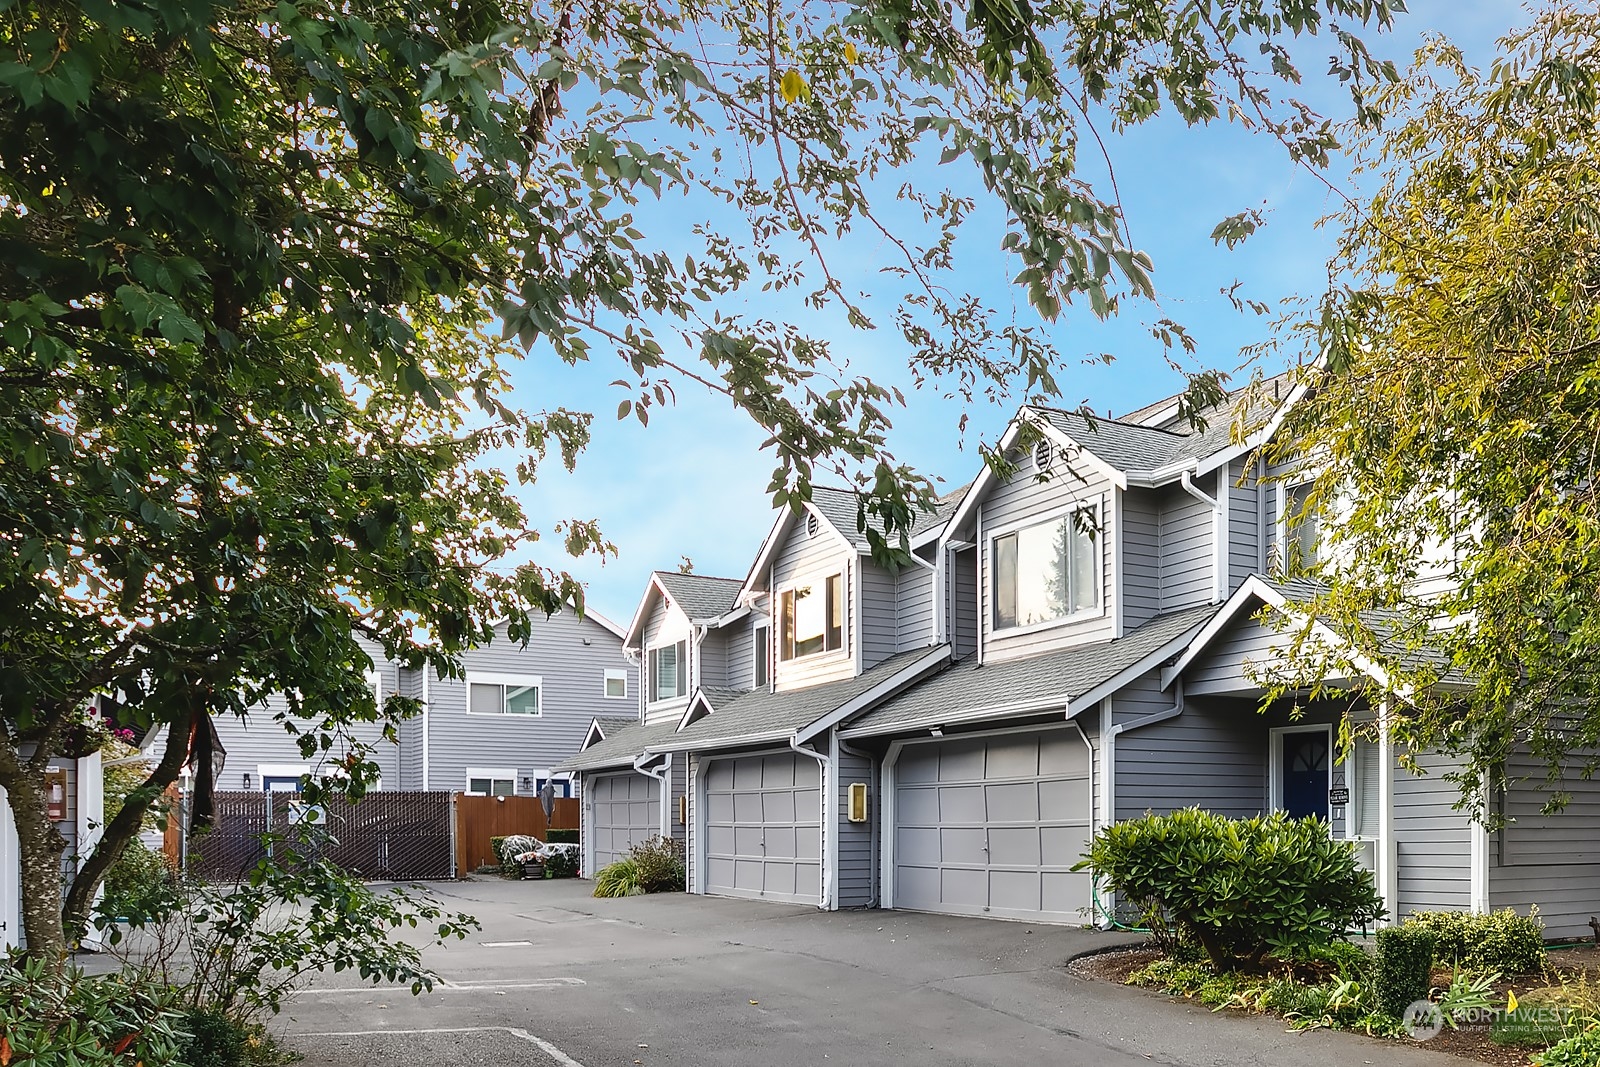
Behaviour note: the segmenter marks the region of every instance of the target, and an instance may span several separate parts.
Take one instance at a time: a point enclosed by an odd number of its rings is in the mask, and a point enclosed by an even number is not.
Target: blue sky
[[[1072,366],[1062,377],[1063,402],[1120,414],[1182,388],[1182,377],[1166,365],[1143,323],[1161,315],[1181,321],[1200,342],[1195,365],[1232,372],[1241,364],[1240,349],[1268,336],[1268,320],[1235,311],[1219,291],[1239,280],[1241,294],[1269,303],[1322,291],[1334,235],[1314,224],[1338,204],[1318,178],[1288,163],[1279,145],[1222,123],[1198,130],[1160,119],[1110,140],[1134,241],[1154,259],[1160,308],[1129,306],[1118,319],[1100,324],[1085,309],[1069,308],[1051,330],[1064,355],[1112,352],[1113,364]],[[571,475],[551,464],[535,484],[518,490],[534,526],[545,530],[564,517],[595,519],[620,553],[608,561],[569,558],[550,537],[530,553],[543,564],[568,569],[588,585],[590,606],[621,623],[631,617],[651,569],[671,569],[686,555],[699,573],[742,577],[774,518],[765,491],[773,464],[759,449],[764,434],[725,399],[690,384],[679,385],[674,406],[652,412],[648,427],[613,417],[622,392],[609,385],[623,368],[598,353],[588,366],[570,367],[537,350],[512,368],[513,404],[532,410],[562,406],[595,412],[595,439]],[[976,403],[969,410],[935,390],[911,392],[903,346],[890,327],[859,335],[825,321],[817,326],[855,371],[908,389],[908,406],[897,415],[890,445],[900,458],[953,487],[971,479],[979,467],[975,445],[1001,433],[1016,405]],[[1492,59],[1494,38],[1530,18],[1520,5],[1492,0],[1416,0],[1390,36],[1366,38],[1375,53],[1403,65],[1426,31],[1442,32],[1482,66]],[[982,211],[969,224],[957,261],[962,282],[998,309],[1026,303],[1008,284],[1015,268],[986,237]],[[1313,40],[1300,48],[1305,93],[1332,117],[1347,117],[1348,97],[1320,76],[1327,46]],[[1219,219],[1254,206],[1268,211],[1266,227],[1232,252],[1213,246],[1208,235]],[[930,165],[899,178],[943,185],[958,177]],[[872,277],[881,262],[850,262],[859,284],[884,290]],[[803,314],[789,298],[772,300],[772,317]],[[670,211],[665,205],[640,208],[640,229],[650,230],[651,211]],[[1354,192],[1337,166],[1327,175],[1339,187]],[[965,409],[971,421],[964,437],[956,426]]]

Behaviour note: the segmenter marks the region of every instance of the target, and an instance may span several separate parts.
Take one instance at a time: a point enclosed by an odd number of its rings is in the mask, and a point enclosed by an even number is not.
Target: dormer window
[[[648,654],[649,698],[652,703],[681,698],[687,695],[687,641],[680,641],[675,643],[650,649]]]
[[[845,603],[842,574],[835,574],[823,580],[784,591],[780,598],[780,615],[781,633],[779,645],[780,659],[787,661],[843,649]]]
[[[1096,609],[1100,603],[1100,554],[1096,508],[1081,506],[1060,517],[997,536],[992,540],[993,580],[993,627],[998,630],[1039,625]]]

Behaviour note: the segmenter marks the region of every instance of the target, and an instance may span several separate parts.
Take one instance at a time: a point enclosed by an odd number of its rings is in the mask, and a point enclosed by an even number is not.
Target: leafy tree
[[[1600,767],[1600,690],[1594,665],[1600,656],[1600,487],[1595,467],[1600,425],[1600,114],[1600,23],[1591,4],[1560,3],[1543,10],[1528,30],[1505,37],[1490,71],[1475,70],[1444,40],[1425,45],[1404,80],[1380,92],[1372,103],[1395,120],[1359,145],[1362,161],[1382,179],[1377,194],[1344,212],[1337,287],[1304,326],[1327,356],[1276,451],[1308,456],[1318,476],[1308,507],[1321,521],[1325,560],[1315,571],[1328,587],[1303,605],[1351,642],[1348,647],[1317,642],[1308,627],[1295,635],[1299,673],[1317,687],[1324,676],[1350,676],[1358,659],[1377,665],[1398,741],[1418,749],[1441,749],[1467,758],[1457,780],[1467,804],[1481,811],[1485,787],[1541,768],[1548,773],[1548,808],[1565,803],[1563,784]]]
[[[911,162],[964,160],[1007,219],[1002,245],[1019,261],[1018,283],[1045,321],[1076,300],[1100,316],[1152,291],[1149,261],[1131,245],[1115,196],[1079,171],[1082,154],[1102,155],[1099,127],[1139,123],[1167,107],[1192,124],[1228,115],[1280,139],[1294,158],[1320,164],[1334,145],[1331,124],[1292,98],[1291,37],[1326,29],[1338,40],[1331,71],[1356,93],[1385,73],[1349,28],[1389,24],[1396,0],[1147,0],[1044,6],[985,1],[964,9],[897,0],[828,4],[495,2],[45,0],[0,3],[0,479],[0,785],[9,791],[21,841],[27,941],[54,959],[148,804],[177,775],[207,715],[245,715],[273,692],[313,724],[302,743],[323,746],[357,720],[393,721],[415,709],[401,698],[376,709],[362,682],[367,638],[401,661],[445,670],[501,616],[521,638],[528,614],[582,601],[566,575],[529,566],[507,575],[485,567],[536,536],[487,457],[514,448],[525,480],[553,453],[570,465],[591,431],[588,412],[512,410],[503,399],[504,336],[566,361],[619,358],[627,414],[641,419],[686,381],[722,391],[771,433],[776,504],[803,501],[818,463],[859,475],[875,550],[887,554],[932,492],[885,447],[895,393],[851,372],[805,327],[739,311],[745,296],[785,289],[862,330],[873,326],[869,302],[834,265],[864,243],[896,249],[894,324],[915,374],[978,398],[1020,388],[1052,396],[1060,361],[1039,326],[1020,325],[964,293],[955,270],[955,234],[977,202],[954,184],[891,182]],[[159,762],[110,823],[61,900],[61,839],[46,818],[37,784],[94,694],[118,693],[123,719],[171,727]],[[691,232],[645,234],[637,205],[652,196],[702,220]],[[590,523],[552,527],[573,553],[609,548]],[[1232,243],[1255,226],[1247,214],[1221,223],[1216,238]],[[1190,344],[1175,322],[1151,327],[1169,347]],[[888,196],[910,206],[910,225],[879,208]],[[375,770],[354,747],[353,789]]]

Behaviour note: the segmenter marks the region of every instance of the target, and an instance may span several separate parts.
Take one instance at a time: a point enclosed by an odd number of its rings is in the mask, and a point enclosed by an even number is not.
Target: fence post
[[[459,822],[459,813],[457,807],[457,793],[451,792],[449,802],[449,825],[450,839],[449,846],[451,879],[456,879],[460,877],[458,860]]]

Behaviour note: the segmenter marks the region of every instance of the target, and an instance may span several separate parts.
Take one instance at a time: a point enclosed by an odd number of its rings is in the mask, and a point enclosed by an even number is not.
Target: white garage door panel
[[[894,906],[915,910],[1075,923],[1085,920],[1091,897],[1089,874],[1070,871],[1088,845],[1091,829],[1092,798],[1089,751],[1074,727],[1055,730],[914,744],[903,750],[895,766]]]
[[[634,846],[660,833],[660,782],[632,772],[593,777],[587,787],[591,810],[594,860],[597,870],[622,858]]]
[[[820,827],[821,776],[818,761],[788,753],[714,761],[705,775],[707,823],[707,893],[814,904],[820,901],[821,832]]]

